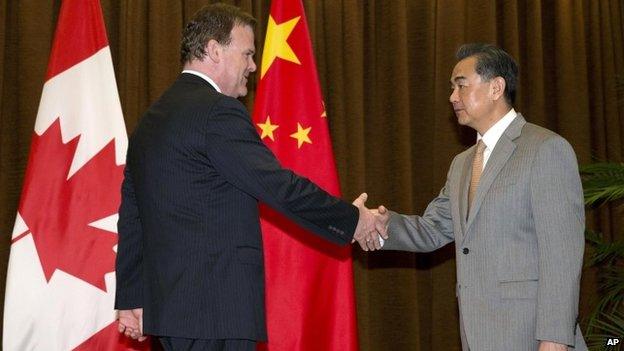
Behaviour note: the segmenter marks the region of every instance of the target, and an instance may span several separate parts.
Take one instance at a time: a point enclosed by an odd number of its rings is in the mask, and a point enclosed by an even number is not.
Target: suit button
[[[463,248],[462,253],[467,255],[469,253],[469,249],[467,248]]]

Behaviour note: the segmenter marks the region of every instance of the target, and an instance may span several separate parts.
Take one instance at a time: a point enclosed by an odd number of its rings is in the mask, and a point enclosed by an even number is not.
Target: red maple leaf
[[[123,174],[123,166],[116,166],[114,139],[109,143],[67,180],[67,177],[80,136],[63,145],[59,118],[40,136],[34,133],[23,189],[19,212],[32,234],[43,271],[48,282],[56,269],[61,270],[106,291],[104,274],[114,271],[115,254],[113,248],[117,241],[117,234],[90,226],[90,223],[117,213],[120,200],[120,186]]]

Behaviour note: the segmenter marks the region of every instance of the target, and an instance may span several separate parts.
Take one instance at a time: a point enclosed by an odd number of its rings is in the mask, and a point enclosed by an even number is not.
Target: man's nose
[[[457,89],[455,88],[451,90],[453,91],[452,92],[449,97],[449,101],[452,103],[458,102],[458,96]]]

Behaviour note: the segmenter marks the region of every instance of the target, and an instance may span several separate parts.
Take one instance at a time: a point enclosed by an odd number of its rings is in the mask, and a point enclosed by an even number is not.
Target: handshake
[[[388,239],[388,235],[387,231],[390,215],[388,211],[384,206],[380,206],[376,209],[371,210],[365,206],[367,195],[366,193],[362,193],[359,197],[354,200],[353,203],[359,210],[359,218],[352,243],[357,241],[364,251],[372,251],[381,249],[382,245],[382,240]]]

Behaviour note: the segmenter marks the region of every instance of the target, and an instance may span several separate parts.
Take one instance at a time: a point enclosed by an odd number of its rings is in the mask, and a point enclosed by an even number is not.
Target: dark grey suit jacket
[[[526,122],[519,114],[499,139],[484,169],[469,216],[467,211],[468,192],[475,150],[474,146],[454,158],[449,171],[446,184],[437,198],[430,203],[422,217],[392,214],[388,238],[383,249],[418,251],[432,251],[454,240],[456,245],[457,294],[467,343],[472,351],[537,350],[539,340],[549,340],[573,346],[584,351],[586,347],[577,325],[579,290],[584,248],[584,210],[582,189],[575,155],[570,145],[560,136],[548,130]]]
[[[261,236],[259,223],[258,200],[265,202],[303,227],[337,244],[350,244],[358,219],[358,212],[355,206],[331,196],[311,182],[280,166],[272,153],[260,140],[245,108],[239,101],[216,92],[212,86],[201,78],[191,74],[183,74],[146,112],[130,139],[118,221],[119,241],[116,267],[117,281],[116,309],[130,309],[140,307],[144,308],[144,332],[151,335],[203,339],[237,339],[266,340],[264,301],[264,274]]]

